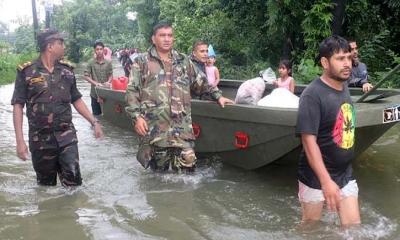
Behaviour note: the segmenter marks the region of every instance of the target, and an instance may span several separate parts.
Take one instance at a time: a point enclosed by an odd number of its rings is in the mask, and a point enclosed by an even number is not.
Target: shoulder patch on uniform
[[[21,71],[27,67],[32,65],[33,63],[31,61],[27,61],[29,62],[26,62],[17,66],[17,69]]]
[[[74,68],[75,67],[74,64],[67,60],[63,60],[65,59],[59,61],[60,64],[65,65],[71,68]]]

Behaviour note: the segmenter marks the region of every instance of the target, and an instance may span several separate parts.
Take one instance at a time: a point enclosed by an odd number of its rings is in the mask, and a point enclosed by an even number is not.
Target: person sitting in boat
[[[131,68],[130,80],[125,96],[127,104],[126,111],[131,118],[136,133],[142,137],[136,157],[143,167],[158,171],[168,171],[171,166],[174,171],[193,172],[197,161],[194,149],[194,143],[195,137],[193,132],[191,114],[191,93],[199,95],[209,91],[213,99],[222,107],[226,104],[233,103],[233,101],[224,97],[219,89],[208,85],[206,76],[191,62],[189,58],[173,49],[174,36],[172,27],[169,23],[161,22],[154,26],[152,36],[153,46],[145,53],[135,58]]]
[[[217,86],[220,80],[220,78],[219,69],[215,66],[214,65],[216,61],[216,55],[214,50],[211,44],[208,47],[208,61],[207,59],[205,70],[206,68],[206,73],[209,85],[215,87]]]
[[[192,48],[192,54],[190,55],[190,59],[199,70],[204,74],[206,74],[206,63],[208,59],[208,43],[204,41],[200,40],[198,40],[194,42]]]
[[[364,63],[360,62],[358,52],[358,47],[356,41],[351,39],[348,39],[349,45],[350,43],[352,58],[352,67],[351,76],[348,81],[348,86],[351,87],[358,87],[362,88],[363,92],[367,92],[371,90],[374,86],[368,82],[368,74],[366,65]]]
[[[280,76],[273,84],[278,87],[285,88],[291,92],[294,93],[295,85],[295,81],[292,76],[291,62],[288,60],[285,59],[280,61],[278,71]]]

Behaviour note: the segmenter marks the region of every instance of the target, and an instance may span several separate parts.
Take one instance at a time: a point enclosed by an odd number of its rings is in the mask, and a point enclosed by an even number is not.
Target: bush
[[[33,52],[29,53],[19,54],[14,54],[7,52],[5,53],[0,55],[0,85],[2,85],[10,83],[14,81],[15,81],[16,75],[16,71],[17,65],[36,58],[37,57],[37,53],[33,53]]]
[[[302,59],[298,65],[294,67],[294,72],[293,77],[296,81],[298,83],[307,84],[309,83],[317,77],[321,75],[322,72],[320,67],[319,66],[315,64],[314,60],[310,59]]]

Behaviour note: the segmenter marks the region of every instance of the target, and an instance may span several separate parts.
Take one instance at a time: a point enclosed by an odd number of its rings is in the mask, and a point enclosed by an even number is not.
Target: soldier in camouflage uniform
[[[192,53],[190,56],[191,61],[195,64],[195,66],[199,68],[204,74],[206,74],[206,70],[205,70],[207,59],[208,61],[208,44],[205,42],[201,40],[198,40],[193,43],[192,49]]]
[[[153,29],[152,41],[153,45],[147,53],[139,55],[132,65],[129,83],[126,94],[127,105],[126,110],[132,119],[135,130],[142,138],[137,157],[139,161],[146,169],[149,165],[153,170],[167,171],[170,167],[175,170],[193,171],[196,163],[196,158],[193,148],[195,139],[192,128],[191,109],[191,99],[190,92],[200,95],[204,92],[210,92],[213,97],[222,107],[227,103],[234,103],[229,99],[223,97],[218,89],[209,87],[205,75],[201,73],[185,55],[179,53],[173,49],[173,28],[167,23],[159,23]]]
[[[65,61],[61,60],[64,54],[64,44],[62,35],[55,30],[47,30],[37,35],[40,57],[36,60],[18,66],[14,92],[12,100],[17,147],[17,156],[23,160],[28,160],[28,149],[24,139],[22,126],[23,120],[23,108],[26,103],[27,109],[26,113],[29,125],[29,149],[32,154],[32,163],[37,176],[37,182],[41,185],[56,185],[58,173],[62,186],[79,186],[82,181],[80,173],[76,131],[72,122],[71,102],[79,113],[91,123],[94,128],[96,137],[101,137],[103,134],[100,125],[90,112],[81,98],[81,94],[77,89],[75,76],[71,64]]]
[[[193,43],[192,48],[192,54],[190,55],[190,59],[194,64],[202,73],[202,74],[206,75],[206,63],[208,59],[208,43],[204,41],[200,40],[198,40]],[[196,99],[208,100],[212,100],[212,96],[211,96],[210,92],[205,92],[200,95],[192,94],[192,97]]]

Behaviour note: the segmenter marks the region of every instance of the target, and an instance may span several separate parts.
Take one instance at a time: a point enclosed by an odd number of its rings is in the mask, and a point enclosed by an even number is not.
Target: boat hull
[[[279,159],[297,160],[301,146],[299,138],[295,136],[295,129],[297,114],[297,109],[287,109],[236,104],[222,108],[214,102],[192,99],[192,115],[193,123],[198,126],[198,134],[195,145],[195,150],[198,156],[218,156],[225,162],[244,169],[256,169]],[[369,103],[356,103],[355,106],[357,119],[356,124],[356,142],[355,151],[358,156],[388,130],[398,122],[383,123],[383,109],[396,105],[400,105],[400,95],[393,94],[391,89],[392,96]],[[133,131],[133,126],[125,111],[124,92],[101,88],[97,88],[99,96],[105,99],[103,106],[104,118],[117,126]],[[224,81],[221,87],[226,97],[234,98],[240,81]],[[238,132],[245,135],[248,142],[246,146],[239,141]],[[358,96],[363,94],[356,89],[352,91],[352,96]],[[295,90],[299,94],[305,87],[299,86]]]

